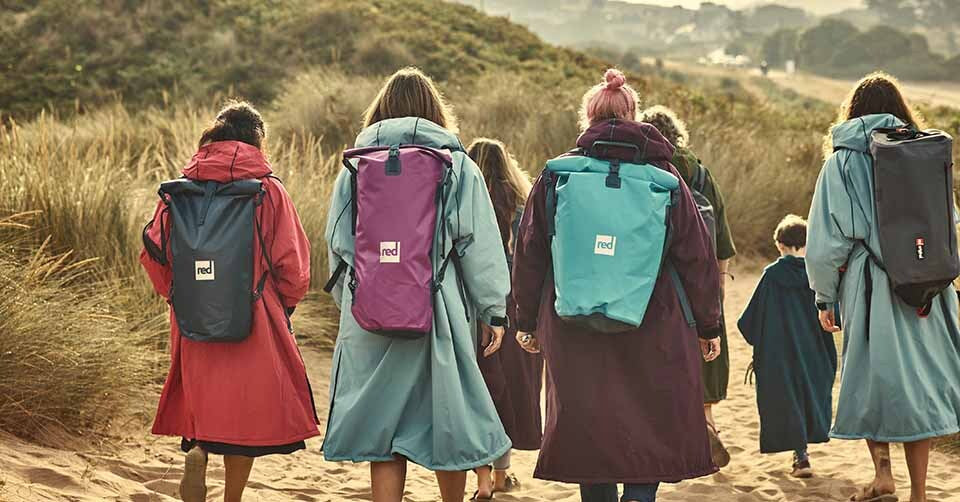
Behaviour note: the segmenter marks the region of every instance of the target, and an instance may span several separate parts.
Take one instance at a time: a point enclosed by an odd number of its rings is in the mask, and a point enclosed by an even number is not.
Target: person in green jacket
[[[703,195],[713,207],[716,225],[716,254],[721,275],[721,304],[726,277],[733,277],[728,271],[730,261],[737,253],[725,212],[725,204],[721,191],[709,169],[701,163],[696,154],[690,149],[688,132],[685,123],[669,108],[657,105],[644,111],[639,120],[655,126],[676,148],[672,161],[686,184]],[[719,437],[719,431],[713,416],[713,406],[726,399],[730,366],[726,331],[724,327],[721,336],[721,356],[711,362],[703,362],[704,411],[711,437],[712,453],[715,461],[720,468],[729,464],[729,455]],[[702,183],[697,183],[701,168],[703,179]]]

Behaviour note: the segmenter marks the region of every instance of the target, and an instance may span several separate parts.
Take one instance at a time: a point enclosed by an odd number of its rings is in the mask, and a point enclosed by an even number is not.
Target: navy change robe
[[[832,414],[832,389],[837,368],[837,353],[833,335],[821,330],[813,291],[809,287],[803,258],[784,256],[766,268],[750,302],[738,322],[739,329],[748,343],[754,347],[753,363],[756,376],[757,401],[761,424],[760,445],[761,453],[771,453],[805,448],[807,444],[828,442]]]

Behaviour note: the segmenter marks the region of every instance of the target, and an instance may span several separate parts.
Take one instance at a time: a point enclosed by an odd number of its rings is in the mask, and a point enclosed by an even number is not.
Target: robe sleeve
[[[693,311],[697,326],[698,336],[703,339],[712,339],[720,336],[722,330],[721,323],[721,313],[719,269],[710,235],[696,206],[690,189],[681,178],[679,196],[670,215],[673,236],[668,253],[669,258],[679,274]],[[671,172],[679,178],[676,170],[671,165]]]
[[[352,266],[353,262],[353,237],[351,228],[353,215],[352,213],[349,174],[346,170],[341,170],[337,177],[332,191],[325,234],[325,239],[327,243],[329,273],[331,274],[342,260]],[[342,274],[334,285],[331,293],[337,307],[341,308],[341,303],[346,274]]]
[[[832,155],[826,162],[819,175],[808,219],[808,230],[806,260],[806,267],[811,287],[816,293],[816,302],[832,304],[837,301],[841,270],[858,240],[866,239],[869,231],[867,221],[859,202],[855,197],[853,182],[849,167],[861,153],[841,150]]]
[[[763,274],[748,304],[739,319],[737,325],[739,330],[748,344],[755,345],[760,341],[763,336],[763,329],[767,305],[766,297],[770,293],[766,273]]]
[[[454,187],[457,192],[458,204],[456,214],[449,215],[447,221],[456,239],[466,239],[471,242],[463,251],[461,262],[463,273],[462,279],[482,321],[490,325],[492,318],[506,318],[506,299],[510,292],[510,280],[500,231],[493,206],[480,170],[468,156],[459,154],[461,168],[459,172],[462,178]]]
[[[169,243],[169,216],[164,203],[160,201],[157,205],[153,217],[143,231],[144,247],[140,254],[140,261],[146,272],[156,292],[168,300],[172,278],[171,262],[172,258]],[[167,242],[161,242],[161,229],[165,229],[164,237]],[[161,248],[166,250],[164,257],[159,256]]]
[[[293,308],[302,300],[309,288],[310,282],[310,245],[293,202],[281,183],[267,177],[265,181],[267,196],[267,204],[261,210],[271,214],[262,213],[263,222],[272,222],[272,227],[263,229],[265,233],[264,238],[275,273],[274,281],[284,307]]]
[[[551,259],[546,231],[545,200],[546,185],[542,175],[535,181],[520,221],[513,258],[512,281],[512,290],[517,309],[515,313],[518,330],[529,332],[537,330],[538,316],[544,283]]]

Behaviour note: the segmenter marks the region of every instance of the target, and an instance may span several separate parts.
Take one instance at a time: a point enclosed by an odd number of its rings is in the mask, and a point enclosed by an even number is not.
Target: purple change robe
[[[547,398],[545,429],[535,478],[576,483],[627,483],[674,482],[714,473],[702,404],[701,359],[695,337],[710,338],[719,336],[720,325],[718,269],[709,236],[687,186],[681,180],[681,194],[670,215],[673,240],[667,253],[679,272],[693,308],[698,328],[691,328],[684,319],[676,291],[667,273],[658,280],[641,328],[621,334],[603,334],[561,320],[554,309],[555,291],[545,213],[545,185],[542,177],[536,181],[522,219],[512,276],[518,330],[536,332],[546,360]],[[651,125],[612,119],[592,126],[578,138],[578,147],[588,148],[597,140],[633,143],[643,150],[644,162],[653,163],[680,177],[669,162],[675,148]],[[611,150],[609,154],[629,162],[633,157],[633,150]]]

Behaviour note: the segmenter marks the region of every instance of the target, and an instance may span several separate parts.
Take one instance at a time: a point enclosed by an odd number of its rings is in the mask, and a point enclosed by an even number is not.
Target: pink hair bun
[[[619,90],[626,82],[626,77],[621,71],[614,68],[606,70],[604,77],[606,84],[605,89],[610,90]]]

